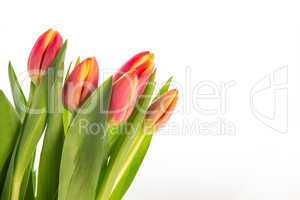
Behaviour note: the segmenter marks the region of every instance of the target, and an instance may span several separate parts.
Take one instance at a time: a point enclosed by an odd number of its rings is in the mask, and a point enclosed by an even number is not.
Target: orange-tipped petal
[[[63,39],[59,34],[55,34],[55,35],[51,42],[48,46],[44,54],[44,57],[42,61],[40,69],[41,69],[41,75],[42,75],[47,71],[48,67],[52,67],[49,65],[51,65],[57,54],[62,46],[63,40]]]
[[[138,79],[136,73],[132,71],[125,74],[118,80],[113,84],[111,100],[110,107],[110,121],[114,124],[118,124],[126,121],[130,115],[134,107],[137,97],[137,89]]]
[[[145,87],[146,87],[149,80],[151,76],[154,71],[154,68],[153,67],[149,67],[147,68],[141,73],[140,74],[138,78],[138,96],[142,95],[142,94],[144,91]]]
[[[164,124],[170,117],[177,103],[178,97],[178,89],[174,89],[167,92],[157,99],[150,107],[148,111],[146,116],[146,120],[147,126],[153,127],[156,130]]]
[[[33,82],[37,83],[38,81],[54,59],[55,57],[62,45],[62,38],[58,32],[52,29],[50,29],[44,33],[39,37],[31,51],[28,61],[28,68],[29,74]]]
[[[86,99],[97,87],[98,86],[99,68],[96,60],[93,56],[93,58],[88,58],[83,61],[74,68],[70,75],[65,83],[63,90],[63,97],[64,105],[70,109],[71,110],[76,110]]]
[[[93,91],[97,88],[98,84],[99,72],[99,68],[97,62],[95,58],[91,58],[93,59],[88,59],[87,64],[90,67],[86,67],[89,68],[89,72],[86,78],[84,83],[85,83],[81,96],[80,102],[84,102],[86,99],[91,93]]]
[[[154,61],[153,63],[154,58],[154,54],[148,51],[144,51],[144,52],[139,53],[134,56],[121,67],[118,72],[114,75],[113,80],[114,82],[118,80],[121,76],[128,72],[132,70],[135,70],[137,75],[138,76],[149,67],[153,67],[154,65]]]

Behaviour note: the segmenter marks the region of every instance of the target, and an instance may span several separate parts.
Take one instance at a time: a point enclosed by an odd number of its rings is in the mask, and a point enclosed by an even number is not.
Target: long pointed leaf
[[[8,72],[11,89],[14,102],[16,109],[19,115],[21,120],[23,120],[24,119],[27,107],[27,102],[22,90],[12,65],[10,61],[8,67]]]
[[[0,121],[0,139],[1,143],[0,148],[0,175],[3,179],[5,176],[5,165],[9,160],[17,140],[18,134],[18,129],[20,125],[20,121],[18,115],[2,91],[0,89],[0,114],[1,112]],[[0,182],[3,182],[3,180],[1,181],[0,179]],[[1,187],[0,190],[2,189]]]
[[[58,200],[68,200],[73,199],[80,200],[95,199],[96,196],[98,180],[105,160],[106,155],[107,137],[107,112],[110,100],[112,85],[112,78],[103,83],[101,87],[96,90],[86,101],[81,107],[72,122],[67,134],[63,150],[60,174],[60,182]],[[91,112],[86,113],[87,109]],[[93,127],[97,129],[93,131]]]
[[[145,133],[141,131],[138,134],[134,139],[134,141],[131,147],[129,152],[127,153],[127,157],[126,161],[122,167],[122,170],[118,173],[120,173],[120,177],[119,180],[115,186],[115,187],[109,198],[111,200],[117,200],[122,199],[122,198],[127,191],[134,179],[143,161],[152,140],[152,133]]]
[[[170,77],[163,85],[160,89],[156,97],[154,98],[157,98],[162,95],[168,91],[173,79],[173,77]]]

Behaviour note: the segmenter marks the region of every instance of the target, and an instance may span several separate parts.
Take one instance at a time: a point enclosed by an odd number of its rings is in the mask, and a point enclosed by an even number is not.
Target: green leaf
[[[23,121],[24,118],[26,113],[27,107],[27,102],[22,90],[22,89],[17,78],[11,62],[9,62],[8,68],[8,72],[10,84],[10,85],[15,106],[21,120]]]
[[[23,178],[21,187],[20,192],[20,200],[24,200],[30,196],[34,196],[33,191],[30,191],[33,189],[31,184],[31,180],[29,180],[33,177],[31,177],[32,173],[32,171],[34,163],[34,158],[33,158],[30,165],[28,167],[25,174],[24,178]],[[34,200],[34,198],[30,198],[33,200]],[[31,193],[33,194],[30,194]]]
[[[62,104],[62,89],[64,69],[64,60],[67,44],[66,42],[61,50],[61,54],[59,54],[59,60],[55,64],[55,69],[60,73],[55,73],[52,79],[52,89],[49,89],[48,110],[48,117],[44,140],[40,158],[38,177],[38,183],[37,200],[53,200],[58,191],[59,176],[59,172],[61,157],[62,150],[64,139],[64,134],[62,116],[63,105]]]
[[[65,135],[67,134],[68,130],[73,118],[73,113],[66,108],[64,108],[63,115],[63,126]]]
[[[126,130],[126,124],[122,124],[124,123],[121,124],[116,126],[110,126],[108,130],[108,149],[107,151],[109,156],[111,151],[111,150],[118,140],[121,135],[124,131],[125,128]]]
[[[122,177],[126,175],[128,169],[128,165],[127,165],[130,161],[129,155],[132,150],[136,145],[139,136],[138,131],[140,129],[144,119],[146,111],[147,111],[149,106],[152,99],[153,94],[155,86],[155,71],[151,77],[143,94],[140,98],[133,113],[130,117],[128,121],[129,128],[119,139],[113,149],[112,152],[109,163],[105,172],[104,179],[99,183],[101,184],[99,192],[97,196],[97,200],[109,200],[111,195],[116,192],[120,192],[120,188],[119,184],[123,183]],[[130,184],[128,181],[126,186],[125,184],[124,186],[126,190],[121,193],[125,193]]]
[[[130,149],[127,154],[126,162],[124,162],[122,169],[123,170],[119,172],[120,176],[119,180],[115,186],[115,188],[111,194],[109,199],[112,200],[117,200],[122,199],[122,198],[127,191],[134,179],[143,161],[152,140],[152,133],[145,133],[141,130],[136,137],[135,137]]]
[[[60,181],[58,199],[61,200],[68,200],[73,199],[80,200],[95,199],[99,177],[106,157],[107,135],[107,111],[109,106],[112,86],[112,77],[110,79],[104,82],[101,87],[96,90],[92,94],[81,107],[74,118],[67,133],[63,150],[60,173]]]
[[[173,77],[170,77],[164,84],[159,91],[156,97],[154,98],[156,99],[168,91],[171,83],[172,83]]]
[[[68,67],[67,72],[65,78],[65,82],[67,80],[70,74],[72,66],[72,62],[71,62]],[[80,57],[77,57],[75,64],[76,67],[79,63],[80,65]]]
[[[16,143],[18,135],[18,130],[20,125],[20,121],[18,115],[6,97],[4,93],[0,90],[0,114],[1,112],[0,121],[0,139],[1,143],[0,148],[0,173],[1,175],[4,170],[5,164],[7,163],[10,158],[11,155],[14,147]]]
[[[28,111],[29,107],[30,106],[35,92],[36,86],[31,80],[30,87],[30,89],[28,98],[27,103],[28,106],[26,112]]]
[[[6,173],[5,180],[3,187],[1,196],[1,200],[6,200],[10,199],[12,191],[12,187],[13,181],[12,182],[13,176],[13,167],[15,162],[16,148],[15,148],[10,160],[8,168]],[[19,143],[20,138],[19,136],[16,145],[16,147]]]
[[[5,179],[8,173],[9,163],[10,160],[8,158],[8,160],[5,164],[0,174],[0,200],[1,198],[1,192],[2,192],[4,187]]]
[[[66,108],[64,106],[63,111],[63,123],[64,133],[66,134],[68,130],[70,124],[73,118],[73,113]],[[71,67],[72,65],[72,61],[69,66],[65,77],[65,82],[66,80],[69,76]]]
[[[9,175],[6,179],[3,193],[0,200],[18,200],[22,196],[21,191],[23,177],[27,175],[26,174],[27,169],[34,155],[35,149],[38,142],[44,130],[46,124],[47,118],[48,96],[48,85],[50,90],[55,78],[55,77],[59,75],[59,69],[56,68],[57,64],[63,59],[64,52],[63,54],[64,49],[62,48],[51,65],[47,73],[43,78],[41,82],[36,87],[34,91],[28,112],[25,117],[23,125],[20,131],[20,138],[18,143],[19,144],[15,146],[13,158],[11,161],[9,168]]]
[[[35,200],[35,177],[36,179],[34,171],[31,171],[30,176],[28,182],[28,184],[24,200]]]
[[[68,67],[65,77],[64,81],[66,81],[69,76],[72,65],[72,62],[71,62]]]

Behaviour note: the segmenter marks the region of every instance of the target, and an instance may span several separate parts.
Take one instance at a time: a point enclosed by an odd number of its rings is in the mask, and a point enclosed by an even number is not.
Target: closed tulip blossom
[[[133,110],[136,102],[139,97],[143,92],[147,84],[150,77],[154,70],[154,55],[147,51],[138,54],[133,57],[121,67],[119,71],[114,75],[113,80],[113,84],[111,100],[110,107],[110,122],[114,124],[119,124],[126,121],[129,117]]]
[[[98,86],[99,68],[96,60],[93,56],[93,58],[88,58],[83,61],[76,66],[75,67],[66,81],[63,88],[63,100],[64,104],[69,110],[73,111],[80,107],[82,104],[88,97],[97,87]]]
[[[149,128],[155,131],[156,131],[160,128],[168,121],[172,114],[176,106],[178,99],[178,91],[176,88],[165,93],[153,102],[149,109],[148,110],[146,115],[145,122],[146,128]]]
[[[39,37],[31,51],[28,61],[28,71],[31,78],[34,83],[36,84],[40,81],[42,77],[47,71],[62,46],[63,40],[60,34],[56,31],[52,29],[50,29],[44,33]]]

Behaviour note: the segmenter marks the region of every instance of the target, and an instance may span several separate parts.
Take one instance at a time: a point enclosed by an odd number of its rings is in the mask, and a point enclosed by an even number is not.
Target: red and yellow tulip
[[[39,37],[31,51],[28,61],[28,71],[31,78],[34,83],[38,83],[42,77],[47,71],[62,46],[63,40],[60,34],[56,31],[52,29],[50,29],[44,33]]]
[[[111,101],[110,108],[110,121],[114,124],[118,124],[126,121],[129,117],[134,108],[136,102],[139,97],[143,92],[147,84],[150,77],[154,70],[154,54],[147,51],[146,52],[142,52],[136,55],[126,62],[114,76],[113,79],[113,85]]]
[[[154,101],[148,110],[146,115],[145,122],[147,128],[151,128],[156,131],[157,130],[165,124],[169,119],[176,106],[178,99],[178,90],[176,89],[172,89],[164,94]]]
[[[72,110],[76,110],[98,86],[99,68],[97,63],[96,58],[92,57],[93,58],[88,58],[83,61],[75,67],[66,81],[63,88],[63,100],[64,104],[68,109]]]

